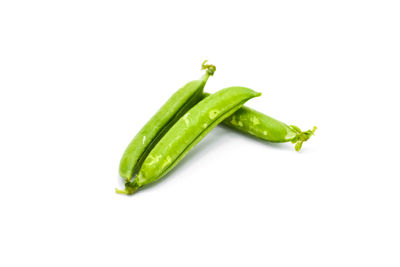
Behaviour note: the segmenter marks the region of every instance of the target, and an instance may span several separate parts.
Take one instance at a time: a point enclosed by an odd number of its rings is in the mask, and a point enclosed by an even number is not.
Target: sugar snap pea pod
[[[303,133],[297,126],[291,125],[287,125],[282,122],[248,107],[243,107],[222,122],[223,124],[235,129],[249,134],[268,141],[271,142],[292,142],[295,146],[295,151],[300,151],[302,144],[306,141],[313,135],[317,128],[314,126],[312,130],[308,130]]]
[[[119,169],[119,173],[121,177],[128,181],[132,178],[134,174],[138,169],[148,154],[158,141],[172,126],[177,120],[202,99],[203,89],[208,79],[216,70],[215,66],[211,65],[207,65],[205,60],[202,65],[202,69],[206,70],[206,73],[198,80],[191,81],[174,93],[168,100],[146,124],[142,128],[132,140],[126,149],[121,159]]]
[[[296,126],[292,125],[288,125],[262,113],[248,107],[244,106],[227,118],[222,123],[236,130],[238,130],[254,136],[270,142],[290,142],[295,143],[295,150],[298,151],[301,149],[303,142],[307,141],[314,133],[317,128],[315,127],[311,130],[303,132]],[[204,97],[208,97],[209,93],[203,93]]]
[[[156,145],[144,161],[138,174],[134,180],[125,184],[125,190],[118,190],[119,193],[132,194],[139,188],[147,184],[154,182],[162,177],[166,174],[203,138],[215,127],[221,122],[240,108],[245,102],[254,97],[260,96],[262,94],[245,87],[231,87],[220,90],[216,93],[209,96],[197,104],[178,120]]]

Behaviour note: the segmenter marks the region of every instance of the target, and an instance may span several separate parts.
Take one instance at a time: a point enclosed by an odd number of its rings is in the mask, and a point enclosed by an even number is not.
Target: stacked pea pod
[[[175,167],[195,145],[199,142],[216,126],[221,122],[231,128],[270,142],[290,142],[295,143],[295,150],[299,151],[303,143],[309,139],[314,133],[316,128],[303,132],[296,126],[286,124],[250,108],[242,106],[249,100],[262,94],[245,87],[229,87],[212,94],[204,93],[203,90],[208,79],[216,70],[215,65],[208,65],[205,60],[202,65],[202,69],[206,73],[198,80],[191,81],[174,93],[158,111],[142,128],[127,147],[120,162],[119,173],[125,182],[125,190],[116,189],[116,193],[127,194],[132,194],[144,186],[160,179]]]

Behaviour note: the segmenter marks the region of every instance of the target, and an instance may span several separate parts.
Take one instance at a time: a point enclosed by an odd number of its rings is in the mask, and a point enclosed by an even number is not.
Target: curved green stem
[[[216,70],[216,67],[215,66],[210,64],[206,64],[206,62],[209,60],[204,60],[206,61],[203,61],[202,65],[201,70],[206,70],[208,74],[212,76]]]
[[[115,188],[116,193],[120,194],[131,195],[135,193],[139,187],[136,183],[135,181],[131,182],[126,182],[125,185],[125,189],[123,190]]]

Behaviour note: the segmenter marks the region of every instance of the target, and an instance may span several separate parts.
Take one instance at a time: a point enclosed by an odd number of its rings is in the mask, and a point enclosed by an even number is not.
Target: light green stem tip
[[[318,127],[314,126],[312,130],[308,130],[304,132],[301,131],[297,126],[291,125],[291,127],[296,133],[297,131],[297,136],[292,141],[292,143],[295,143],[295,149],[298,153],[301,150],[302,146],[302,144],[306,141],[312,136],[313,136]]]
[[[216,70],[216,67],[215,66],[210,64],[206,64],[206,62],[209,60],[205,60],[202,64],[202,65],[201,69],[204,70],[206,70],[208,74],[212,76]]]
[[[131,195],[135,193],[139,187],[140,186],[137,186],[135,182],[126,182],[125,184],[125,188],[124,190],[118,189],[116,187],[115,192],[119,194]]]

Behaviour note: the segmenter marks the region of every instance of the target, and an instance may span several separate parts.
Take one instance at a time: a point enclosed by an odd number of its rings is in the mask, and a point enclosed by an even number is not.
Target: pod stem
[[[290,127],[297,133],[296,137],[292,140],[292,143],[295,143],[295,149],[298,153],[301,150],[302,146],[302,144],[306,141],[312,136],[313,136],[318,127],[314,126],[312,130],[308,130],[303,132],[297,126],[291,125]]]
[[[116,193],[120,194],[131,195],[135,193],[139,187],[135,182],[135,181],[131,182],[126,182],[125,185],[125,189],[123,190],[115,188]]]
[[[208,75],[212,76],[216,70],[216,67],[215,66],[210,64],[206,64],[206,62],[209,60],[205,60],[202,64],[201,70],[206,70]]]

